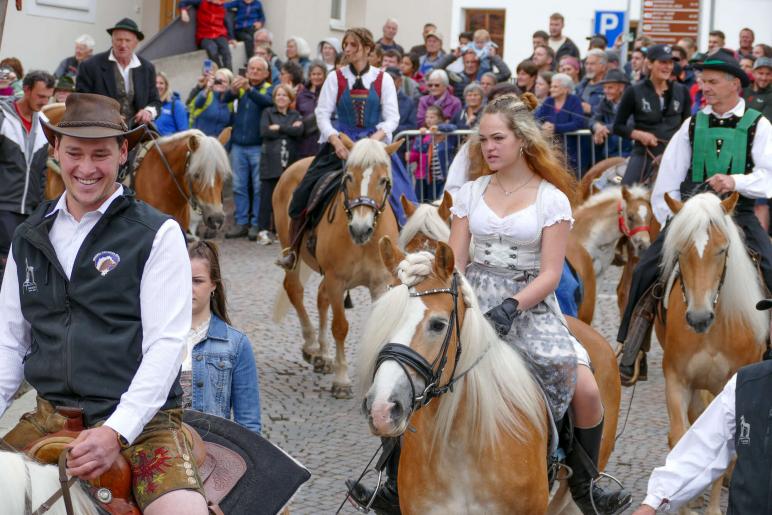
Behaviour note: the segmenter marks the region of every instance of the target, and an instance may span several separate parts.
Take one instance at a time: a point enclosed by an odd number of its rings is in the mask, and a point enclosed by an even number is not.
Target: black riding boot
[[[591,490],[592,480],[598,478],[598,464],[603,428],[603,419],[596,427],[585,429],[575,428],[573,445],[570,453],[566,458],[566,464],[572,469],[573,474],[568,480],[571,493],[575,502],[584,515],[608,515],[620,513],[631,504],[631,494],[623,489],[611,492],[607,492],[599,486],[593,485]]]
[[[289,235],[289,246],[282,251],[282,255],[276,260],[276,264],[288,271],[292,271],[296,267],[297,261],[297,253],[300,242],[298,241],[300,232],[304,221],[300,218],[290,218]]]
[[[384,452],[393,446],[393,450],[388,457],[385,468],[386,480],[382,488],[375,495],[371,508],[377,515],[400,515],[399,498],[397,487],[397,475],[400,453],[399,438],[383,438]],[[354,480],[346,480],[346,485],[350,493],[350,497],[362,508],[366,507],[373,497],[373,490],[353,481]]]

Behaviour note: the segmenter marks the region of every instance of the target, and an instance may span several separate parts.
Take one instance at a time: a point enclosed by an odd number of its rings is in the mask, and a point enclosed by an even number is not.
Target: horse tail
[[[274,303],[273,316],[273,321],[276,323],[280,323],[288,311],[291,304],[285,289],[281,287],[278,292]],[[298,273],[300,285],[304,286],[310,276],[312,271],[302,260],[298,259]]]

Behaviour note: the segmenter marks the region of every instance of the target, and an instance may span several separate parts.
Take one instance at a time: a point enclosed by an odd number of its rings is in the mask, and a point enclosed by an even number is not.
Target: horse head
[[[400,233],[399,240],[399,247],[409,253],[421,251],[433,252],[438,241],[447,242],[450,236],[450,229],[449,222],[453,200],[447,190],[443,195],[443,199],[439,205],[422,203],[416,206],[402,195],[400,199],[402,206],[407,218],[407,222]]]
[[[434,256],[426,252],[406,255],[387,237],[383,237],[379,245],[381,257],[388,270],[392,272],[395,285],[387,295],[398,297],[404,315],[383,328],[391,333],[388,344],[379,352],[373,372],[372,383],[363,401],[362,408],[368,419],[372,432],[380,436],[397,436],[406,430],[411,413],[432,395],[431,389],[447,385],[455,371],[459,330],[465,311],[463,300],[459,302],[460,290],[457,277],[454,278],[454,258],[451,250],[445,243],[437,243]],[[379,324],[374,312],[371,322]]]
[[[192,203],[201,210],[202,219],[209,229],[218,230],[222,227],[225,217],[222,201],[222,192],[225,179],[231,175],[230,161],[224,148],[218,139],[204,135],[199,131],[194,131],[187,138],[187,155],[186,180]]]
[[[642,186],[636,185],[629,188],[623,185],[621,189],[622,199],[618,209],[619,224],[620,230],[629,240],[632,245],[634,255],[638,256],[651,245],[650,228],[653,218],[650,200],[650,191]]]
[[[390,156],[402,145],[402,140],[386,146],[377,141],[366,138],[354,143],[343,134],[341,139],[350,152],[346,165],[341,187],[343,194],[343,207],[348,218],[348,228],[353,241],[358,245],[365,245],[374,234],[379,215],[387,208],[392,185]]]
[[[696,333],[706,333],[716,318],[715,308],[726,281],[730,260],[729,255],[745,251],[731,217],[739,197],[736,192],[723,201],[711,193],[698,194],[684,204],[665,193],[665,201],[675,216],[671,222],[666,238],[664,260],[665,270],[672,270],[677,263],[683,299],[686,305],[686,322]],[[731,258],[733,267],[740,266],[740,255]]]

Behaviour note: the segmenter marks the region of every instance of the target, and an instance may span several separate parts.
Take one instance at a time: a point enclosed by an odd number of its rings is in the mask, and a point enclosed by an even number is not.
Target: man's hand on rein
[[[735,191],[735,180],[729,175],[721,174],[714,175],[707,181],[711,188],[718,193],[721,194],[727,193]]]
[[[112,428],[105,426],[82,431],[70,445],[70,450],[67,462],[67,470],[68,474],[87,480],[95,479],[107,471],[111,466],[121,451],[117,433]]]

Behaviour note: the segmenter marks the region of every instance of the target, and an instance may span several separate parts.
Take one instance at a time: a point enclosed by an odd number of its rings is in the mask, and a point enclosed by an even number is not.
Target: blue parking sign
[[[607,38],[609,47],[613,46],[616,39],[624,30],[625,26],[625,17],[626,13],[623,11],[595,11],[594,26],[594,34],[603,34]]]

